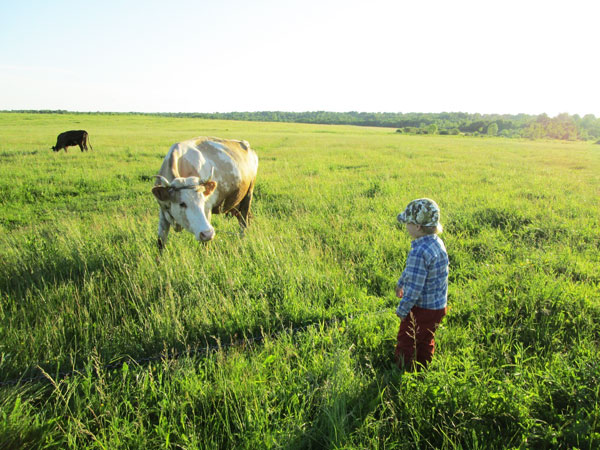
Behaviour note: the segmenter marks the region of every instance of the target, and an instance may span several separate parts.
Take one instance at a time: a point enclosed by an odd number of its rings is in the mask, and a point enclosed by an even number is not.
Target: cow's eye
[[[187,207],[186,203],[184,202],[183,202],[179,204],[180,207],[185,208]]]

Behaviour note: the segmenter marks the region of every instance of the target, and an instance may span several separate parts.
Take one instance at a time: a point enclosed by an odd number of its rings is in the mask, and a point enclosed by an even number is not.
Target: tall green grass
[[[592,144],[453,137],[399,136],[392,130],[354,127],[251,123],[133,116],[4,114],[0,114],[0,381],[26,380],[0,386],[0,448],[595,448],[600,445],[599,368],[600,297],[598,293],[600,153]],[[251,227],[241,239],[234,220],[213,215],[217,238],[208,245],[199,245],[189,233],[172,233],[162,258],[155,248],[158,209],[150,192],[152,179],[171,143],[201,134],[249,140],[260,160]],[[395,223],[395,216],[411,199],[428,196],[440,203],[451,267],[448,315],[437,334],[437,351],[428,371],[403,374],[391,363],[397,328],[393,287],[403,267],[411,240]],[[95,150],[54,153],[49,149],[59,131],[86,128]]]

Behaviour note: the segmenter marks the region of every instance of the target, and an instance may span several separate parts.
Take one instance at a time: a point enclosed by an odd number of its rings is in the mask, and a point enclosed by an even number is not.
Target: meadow
[[[129,115],[0,114],[0,449],[310,448],[403,449],[596,448],[600,445],[600,203],[600,146],[589,143],[452,136],[406,136],[386,128],[226,121]],[[201,135],[248,140],[259,156],[259,171],[252,208],[253,220],[245,236],[240,238],[236,219],[213,215],[217,237],[207,245],[198,244],[189,232],[171,233],[165,252],[159,257],[156,245],[158,207],[150,191],[159,166],[171,143]],[[398,326],[393,288],[404,266],[411,239],[394,219],[411,199],[430,196],[440,205],[450,263],[449,312],[437,334],[435,359],[425,372],[401,372],[392,360]],[[68,129],[87,129],[93,151],[51,152],[57,134]]]

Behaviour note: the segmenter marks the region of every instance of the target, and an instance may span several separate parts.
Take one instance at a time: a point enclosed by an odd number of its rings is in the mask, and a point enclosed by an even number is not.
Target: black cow
[[[82,152],[85,150],[88,150],[88,145],[89,143],[89,148],[93,150],[89,138],[88,133],[84,130],[70,130],[62,133],[58,135],[56,145],[52,147],[53,151],[57,152],[63,149],[67,152],[67,146],[73,146],[78,145]]]

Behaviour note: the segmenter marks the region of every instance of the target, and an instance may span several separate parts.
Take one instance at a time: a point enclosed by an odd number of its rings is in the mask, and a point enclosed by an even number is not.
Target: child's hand
[[[403,297],[404,291],[403,287],[399,287],[397,286],[396,285],[395,292],[397,298],[401,298]]]

